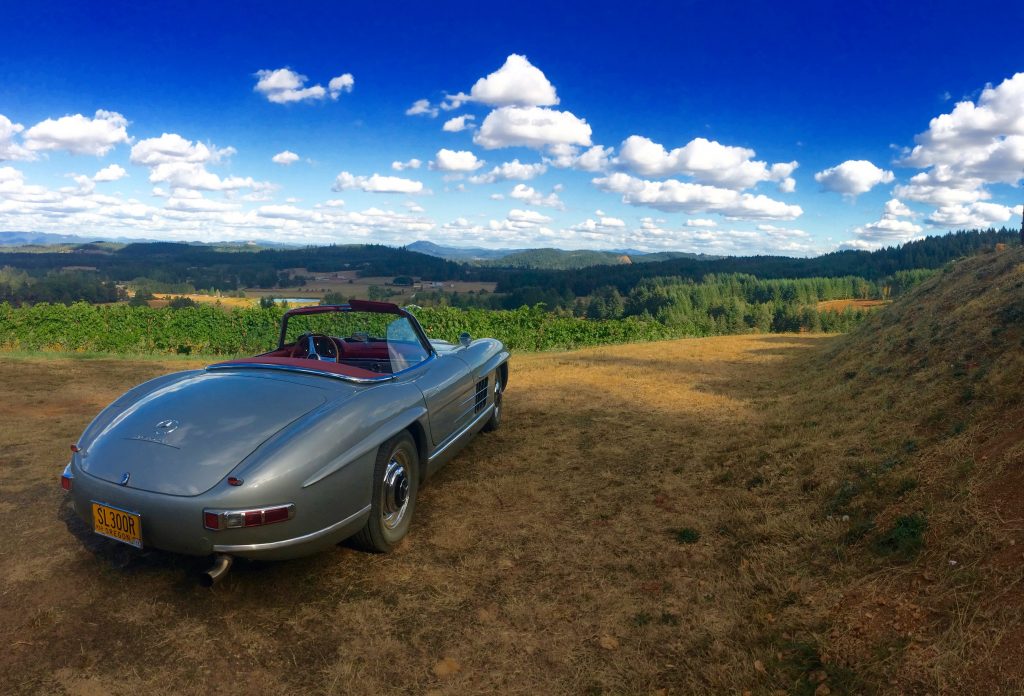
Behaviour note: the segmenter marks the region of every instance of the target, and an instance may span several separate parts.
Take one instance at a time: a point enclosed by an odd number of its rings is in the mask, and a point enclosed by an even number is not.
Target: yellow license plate
[[[141,530],[141,520],[140,515],[97,503],[93,502],[92,509],[95,533],[114,539],[141,549],[142,545]]]

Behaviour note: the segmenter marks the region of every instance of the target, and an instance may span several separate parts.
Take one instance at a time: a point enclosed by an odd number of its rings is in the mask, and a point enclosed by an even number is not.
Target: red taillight
[[[284,507],[272,508],[264,511],[264,524],[270,524],[283,521],[289,519],[290,508],[286,506]]]
[[[61,486],[63,490],[68,491],[72,490],[72,480],[70,477],[61,475]]]
[[[243,479],[238,478],[232,476],[227,479],[228,484],[232,486],[241,486],[243,483]]]
[[[69,445],[72,452],[77,453],[81,451],[79,446],[78,445],[73,443],[73,444]]]
[[[246,527],[256,527],[290,520],[294,515],[294,503],[270,508],[247,510],[222,510],[216,511],[204,510],[204,526],[211,530],[234,529]]]

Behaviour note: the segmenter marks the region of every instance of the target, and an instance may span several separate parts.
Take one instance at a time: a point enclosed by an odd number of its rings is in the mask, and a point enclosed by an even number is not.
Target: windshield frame
[[[421,345],[428,355],[424,360],[406,369],[414,369],[437,355],[436,351],[414,315],[392,303],[366,301],[362,300],[352,300],[348,303],[337,305],[318,305],[293,309],[285,312],[282,318],[281,326],[277,348],[279,350],[285,346],[288,324],[291,317],[299,315],[316,314],[338,312],[357,312],[391,314],[406,318],[410,323]]]

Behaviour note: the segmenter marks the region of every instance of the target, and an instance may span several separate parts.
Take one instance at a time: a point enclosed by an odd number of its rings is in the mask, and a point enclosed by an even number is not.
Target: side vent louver
[[[483,411],[486,406],[487,396],[488,381],[486,378],[477,382],[476,387],[475,413],[479,413]]]

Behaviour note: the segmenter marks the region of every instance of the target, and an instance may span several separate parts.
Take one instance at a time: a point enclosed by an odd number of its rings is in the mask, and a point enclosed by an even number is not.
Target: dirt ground
[[[345,547],[307,559],[278,564],[241,564],[213,591],[198,588],[191,577],[205,564],[70,534],[63,520],[58,479],[69,446],[95,413],[128,387],[163,371],[186,368],[186,363],[0,359],[0,509],[9,521],[0,537],[0,627],[10,647],[0,654],[0,682],[27,692],[202,692],[208,683],[248,690],[335,693],[473,693],[632,692],[736,689],[759,682],[752,656],[742,650],[748,617],[721,601],[750,589],[736,567],[723,566],[714,529],[723,519],[746,514],[741,496],[709,494],[709,474],[728,465],[730,443],[759,428],[761,408],[748,396],[766,392],[783,362],[829,339],[765,337],[683,341],[514,358],[503,429],[479,438],[424,488],[411,537],[393,556],[370,556]],[[680,544],[673,529],[698,529],[697,543]]]
[[[791,389],[809,365],[842,338],[773,335],[708,338],[513,357],[503,426],[498,432],[480,436],[423,489],[410,537],[390,556],[367,555],[343,545],[314,557],[282,563],[238,563],[223,583],[205,590],[193,580],[206,561],[135,550],[70,526],[58,480],[70,445],[94,415],[124,390],[154,375],[191,366],[186,362],[0,357],[0,635],[0,691],[15,693],[126,694],[150,693],[449,694],[932,693],[943,690],[941,677],[894,686],[904,651],[928,632],[892,639],[886,606],[837,624],[831,619],[864,572],[836,542],[849,531],[822,506],[836,484],[816,462],[860,461],[875,443],[863,425],[845,428],[849,417]],[[928,615],[904,621],[914,630],[937,619]],[[875,633],[848,647],[867,628]],[[875,568],[870,583],[886,578]]]

